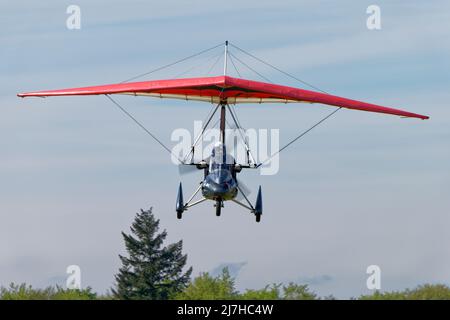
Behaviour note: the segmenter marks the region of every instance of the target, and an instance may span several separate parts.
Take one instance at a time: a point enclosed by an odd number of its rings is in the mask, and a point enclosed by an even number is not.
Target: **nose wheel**
[[[216,201],[215,208],[216,206],[216,215],[218,218],[221,214],[221,210],[222,206],[223,206],[222,201]]]

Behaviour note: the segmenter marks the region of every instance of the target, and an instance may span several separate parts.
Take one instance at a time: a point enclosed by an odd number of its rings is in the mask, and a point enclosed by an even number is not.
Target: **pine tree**
[[[182,255],[182,241],[181,241],[162,247],[168,233],[164,230],[162,233],[158,233],[159,229],[159,222],[152,213],[152,207],[147,211],[142,210],[136,216],[131,228],[132,235],[128,235],[122,232],[128,257],[119,255],[122,265],[118,273],[115,277],[116,281],[116,288],[111,290],[116,298],[131,300],[163,300],[168,299],[180,292],[188,285],[193,268],[189,268],[186,272],[183,272],[187,259],[187,255]]]

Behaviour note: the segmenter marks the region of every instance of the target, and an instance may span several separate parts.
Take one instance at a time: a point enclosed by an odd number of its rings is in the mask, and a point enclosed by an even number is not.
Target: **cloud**
[[[231,276],[235,278],[238,277],[239,273],[240,273],[242,268],[247,265],[247,262],[241,262],[233,263],[229,262],[231,263],[222,263],[213,269],[210,273],[212,276],[217,276],[221,274],[224,268],[228,268],[228,272],[229,271]]]
[[[329,275],[317,275],[319,276],[306,277],[302,277],[298,278],[297,283],[306,284],[313,286],[319,286],[317,285],[327,284],[332,281],[333,281],[333,277]]]
[[[267,61],[277,61],[277,66],[283,69],[298,71],[308,69],[312,69],[323,66],[352,63],[362,60],[379,59],[384,57],[418,55],[424,52],[432,52],[436,50],[443,52],[450,52],[450,41],[442,41],[450,39],[450,28],[442,28],[441,21],[450,21],[450,10],[441,11],[436,18],[436,11],[429,10],[421,13],[421,20],[427,23],[420,23],[416,21],[411,21],[407,15],[393,18],[397,21],[377,33],[363,29],[340,33],[333,37],[319,37],[315,40],[306,43],[294,42],[274,48],[260,49],[253,53]],[[327,30],[321,30],[318,35]],[[414,38],[410,34],[414,32]],[[278,57],[284,57],[281,61]]]

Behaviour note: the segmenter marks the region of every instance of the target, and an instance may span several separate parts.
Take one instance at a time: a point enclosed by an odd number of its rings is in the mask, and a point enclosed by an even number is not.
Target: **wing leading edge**
[[[230,104],[251,103],[295,103],[299,102],[318,103],[355,110],[380,113],[420,119],[430,119],[426,116],[398,109],[390,108],[364,102],[318,92],[291,87],[225,76],[194,78],[150,81],[126,83],[56,90],[22,93],[18,94],[19,97],[40,97],[63,96],[92,95],[102,95],[121,94],[192,100],[214,103],[225,102]]]

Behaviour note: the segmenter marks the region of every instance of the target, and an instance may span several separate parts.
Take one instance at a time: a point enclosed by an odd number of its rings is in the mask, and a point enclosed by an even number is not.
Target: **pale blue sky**
[[[450,118],[449,100],[450,6],[448,1],[306,1],[192,1],[188,2],[146,1],[23,1],[18,3],[0,1],[0,105],[3,111],[0,120],[0,284],[25,281],[40,286],[60,281],[69,263],[81,266],[83,284],[101,292],[110,287],[119,265],[118,254],[124,250],[120,231],[127,231],[136,211],[152,206],[172,241],[183,239],[194,272],[213,270],[225,263],[235,263],[239,288],[259,288],[270,282],[306,281],[319,293],[348,297],[365,293],[366,266],[377,263],[382,268],[382,289],[400,289],[426,282],[450,283],[449,229],[450,153]],[[190,210],[182,221],[176,220],[174,208],[179,175],[166,154],[103,97],[68,97],[49,99],[17,99],[17,92],[117,82],[227,40],[331,93],[429,115],[432,120],[424,121],[345,110],[282,155],[279,175],[265,176],[245,172],[241,179],[254,188],[262,184],[265,210],[261,225],[235,204],[227,204],[221,218],[216,218],[211,203]],[[166,142],[174,128],[193,128],[193,120],[203,120],[210,108],[206,104],[120,96],[119,101]],[[238,111],[243,126],[255,128],[279,128],[282,143],[330,111],[326,106],[301,104],[285,106],[239,106]],[[382,31],[369,31],[366,27],[366,7],[377,3],[382,9]],[[66,30],[66,7],[77,3],[82,9],[82,30]],[[253,63],[258,70],[279,83],[298,86],[294,81]],[[186,64],[146,77],[150,79],[172,77],[190,66]],[[186,192],[195,186],[196,176],[183,179]],[[258,79],[245,70],[242,75]]]

